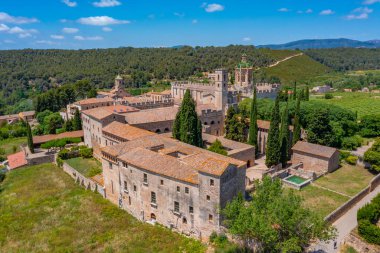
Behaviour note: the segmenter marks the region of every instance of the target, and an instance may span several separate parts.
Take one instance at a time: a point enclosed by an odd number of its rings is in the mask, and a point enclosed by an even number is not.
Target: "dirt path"
[[[263,68],[269,68],[274,67],[281,63],[291,59],[295,57],[301,56],[304,54],[302,53],[297,53],[299,54],[292,55],[280,60],[279,60],[272,64],[266,67]],[[258,70],[262,68],[260,68],[255,69]]]

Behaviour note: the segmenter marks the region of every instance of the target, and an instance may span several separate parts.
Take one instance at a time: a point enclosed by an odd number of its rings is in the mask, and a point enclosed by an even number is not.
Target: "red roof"
[[[36,144],[40,144],[45,143],[49,141],[54,140],[65,138],[74,138],[81,137],[81,139],[84,135],[83,130],[79,130],[79,131],[66,132],[59,134],[54,134],[38,136],[34,136],[33,139],[33,143]]]
[[[25,165],[27,165],[26,156],[25,158],[25,153],[23,151],[10,155],[7,157],[10,170],[11,169],[15,169],[21,167]]]

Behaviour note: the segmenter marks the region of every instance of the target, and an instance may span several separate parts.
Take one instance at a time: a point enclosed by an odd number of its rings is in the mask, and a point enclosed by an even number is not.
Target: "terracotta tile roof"
[[[116,145],[103,148],[102,152],[118,158],[126,162],[141,168],[178,179],[194,183],[198,182],[191,176],[198,171],[218,176],[222,175],[227,168],[232,164],[240,168],[246,166],[245,162],[228,157],[175,140],[158,134],[155,134]],[[179,158],[171,156],[170,153],[179,152],[183,154]],[[144,157],[149,155],[149,159]]]
[[[113,99],[111,98],[106,97],[102,98],[91,98],[78,101],[73,104],[80,105],[87,105],[91,104],[102,103],[113,102]]]
[[[314,144],[302,141],[298,141],[292,148],[293,151],[298,151],[303,152],[309,154],[311,154],[326,158],[331,158],[336,151],[339,151],[335,148],[329,147],[316,144]]]
[[[79,130],[79,131],[66,132],[59,134],[54,134],[38,136],[33,136],[33,143],[36,144],[40,144],[45,143],[49,141],[54,140],[65,138],[75,138],[79,137],[83,138],[84,135],[83,130]]]
[[[112,115],[113,114],[121,114],[133,112],[137,112],[140,110],[138,109],[133,107],[122,105],[111,105],[113,106],[108,106],[100,107],[82,111],[82,113],[83,113],[96,119],[100,120]]]
[[[217,109],[215,105],[213,104],[197,104],[196,109],[196,110],[198,114],[202,111],[206,110],[217,111]]]
[[[1,114],[0,119],[4,120],[9,119],[18,119],[19,117],[19,115],[17,114],[14,114],[10,115],[2,115]]]
[[[92,177],[91,179],[98,184],[104,187],[104,180],[103,173],[99,174],[98,174]]]
[[[16,153],[8,156],[7,158],[9,166],[9,168],[12,170],[21,167],[25,165],[27,165],[26,156],[25,158],[25,154],[22,150],[21,152]]]
[[[132,140],[145,136],[154,135],[155,133],[139,128],[135,127],[115,121],[114,121],[102,129],[103,133],[108,133],[126,140]]]
[[[119,159],[126,162],[134,165],[140,168],[145,169],[154,173],[167,176],[173,178],[195,184],[199,183],[198,182],[198,175],[197,171],[190,166],[184,163],[182,163],[176,158],[170,156],[162,155],[156,152],[147,149],[141,148],[136,148],[120,156],[119,155]]]
[[[270,126],[270,121],[262,120],[257,120],[258,129],[259,128],[265,129],[269,130]],[[289,130],[292,131],[293,131],[293,126],[291,125],[289,125]],[[249,122],[249,119],[248,120]]]
[[[178,107],[174,106],[170,107],[168,107],[158,108],[152,109],[142,110],[138,112],[130,113],[126,115],[126,120],[128,124],[138,124],[154,122],[158,122],[165,121],[174,120],[177,112],[178,111]]]

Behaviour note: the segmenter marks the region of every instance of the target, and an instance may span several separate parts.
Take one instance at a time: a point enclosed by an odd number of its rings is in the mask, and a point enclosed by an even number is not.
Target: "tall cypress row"
[[[282,114],[281,121],[280,141],[281,145],[281,162],[283,167],[285,167],[289,158],[289,121],[288,108],[288,104],[286,104],[286,106]]]
[[[309,101],[309,89],[308,84],[305,88],[305,101]]]
[[[300,97],[297,98],[295,113],[294,122],[293,136],[292,140],[292,144],[295,145],[301,138],[301,133],[300,116]]]
[[[34,153],[34,149],[33,138],[31,128],[28,122],[26,120],[25,124],[26,122],[27,138],[27,143],[31,153]]]
[[[293,90],[292,99],[295,100],[297,99],[297,83],[298,82],[294,81]]]
[[[202,126],[200,121],[196,112],[196,107],[195,102],[192,98],[189,90],[186,90],[182,103],[176,116],[176,118],[173,124],[173,137],[183,142],[196,146],[201,147],[203,146],[202,135]]]
[[[279,97],[277,97],[275,103],[272,113],[268,137],[266,152],[266,158],[265,163],[267,167],[272,167],[270,166],[277,165],[280,161],[280,137],[279,128],[280,122],[279,101]]]
[[[81,130],[82,130],[82,124],[79,110],[77,109],[75,112],[73,122],[73,129],[74,131]]]
[[[249,129],[248,144],[255,146],[255,150],[256,156],[258,153],[258,134],[257,115],[257,92],[256,87],[254,87],[254,91],[252,105],[251,103],[250,122]]]

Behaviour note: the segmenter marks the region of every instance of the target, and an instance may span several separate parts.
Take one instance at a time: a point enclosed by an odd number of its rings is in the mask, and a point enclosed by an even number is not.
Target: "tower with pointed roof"
[[[236,66],[235,71],[235,83],[237,86],[244,87],[249,87],[253,85],[253,66],[247,60],[247,55],[244,53],[241,58],[241,59],[240,63]]]

